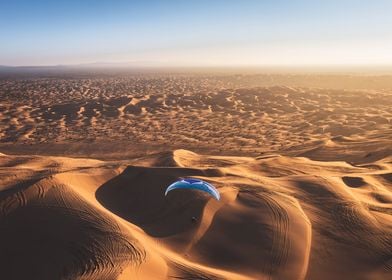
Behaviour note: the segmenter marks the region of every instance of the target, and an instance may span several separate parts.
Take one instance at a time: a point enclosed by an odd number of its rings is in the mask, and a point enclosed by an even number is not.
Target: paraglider
[[[206,192],[212,196],[217,200],[219,201],[220,197],[220,195],[218,191],[215,187],[208,183],[199,179],[189,178],[185,178],[177,181],[173,183],[169,186],[168,187],[165,192],[165,196],[171,191],[177,189],[191,189],[200,190]]]

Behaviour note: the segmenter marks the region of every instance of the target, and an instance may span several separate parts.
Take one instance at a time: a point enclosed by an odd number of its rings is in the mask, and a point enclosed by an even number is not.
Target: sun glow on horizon
[[[2,41],[0,48],[0,65],[43,65],[76,64],[99,62],[121,63],[130,62],[142,66],[245,66],[284,65],[392,65],[392,18],[390,14],[392,2],[387,0],[365,1],[311,1],[307,0],[247,1],[177,1],[118,1],[114,3],[107,1],[61,1],[55,4],[50,1],[38,1],[33,4],[28,1],[18,0],[11,3],[0,3],[0,24],[5,27],[0,30]]]

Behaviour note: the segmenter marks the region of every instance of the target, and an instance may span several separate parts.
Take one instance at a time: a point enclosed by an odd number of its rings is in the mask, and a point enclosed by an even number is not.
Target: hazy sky
[[[392,0],[160,0],[121,1],[117,0],[88,0],[38,1],[0,0],[0,65],[45,65],[91,63],[96,62],[131,62],[137,65],[188,66],[282,65],[349,64],[392,64]]]

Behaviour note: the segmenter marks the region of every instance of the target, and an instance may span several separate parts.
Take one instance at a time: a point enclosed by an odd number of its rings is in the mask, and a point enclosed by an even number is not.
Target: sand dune
[[[256,158],[244,157],[207,156],[184,150],[176,150],[127,161],[104,161],[58,157],[1,155],[0,232],[0,258],[2,276],[7,279],[248,279],[387,279],[392,273],[391,253],[392,241],[392,160],[390,156],[363,166],[355,166],[341,161],[321,162],[306,158],[274,155]],[[189,176],[201,178],[214,184],[221,191],[222,199],[218,202],[203,193],[177,190],[164,197],[165,186],[178,178]],[[197,224],[190,221],[193,216],[198,217]]]
[[[147,279],[392,279],[392,88],[390,76],[311,75],[195,74],[72,75],[58,77],[0,77],[0,245],[0,279],[91,279],[114,280]],[[199,191],[177,190],[164,195],[166,186],[181,177],[194,177],[204,179],[217,187],[221,195],[220,202]]]
[[[344,138],[354,142],[373,139],[385,147],[391,147],[392,99],[390,84],[369,82],[368,87],[331,89],[354,78],[349,76],[331,77],[332,81],[326,88],[322,80],[329,78],[315,75],[307,77],[287,75],[276,76],[271,82],[263,75],[170,75],[161,74],[148,76],[96,76],[64,78],[21,79],[0,80],[0,148],[7,152],[29,154],[33,152],[62,155],[100,157],[104,159],[111,153],[113,158],[122,158],[126,149],[129,158],[138,151],[145,154],[147,150],[173,150],[184,148],[203,153],[256,156],[268,152],[279,152],[293,148],[297,151],[299,146],[319,148],[318,142],[339,144]],[[358,81],[378,81],[376,76],[353,77]],[[113,145],[108,146],[108,138]],[[377,156],[369,156],[373,161]]]

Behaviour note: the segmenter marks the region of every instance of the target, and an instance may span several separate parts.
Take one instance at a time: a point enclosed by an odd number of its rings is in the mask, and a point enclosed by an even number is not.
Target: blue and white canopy
[[[189,178],[184,178],[173,183],[167,188],[165,192],[165,196],[171,191],[177,189],[191,189],[200,190],[208,193],[212,196],[217,200],[221,199],[220,198],[220,195],[218,191],[215,187],[208,183],[199,179]]]

